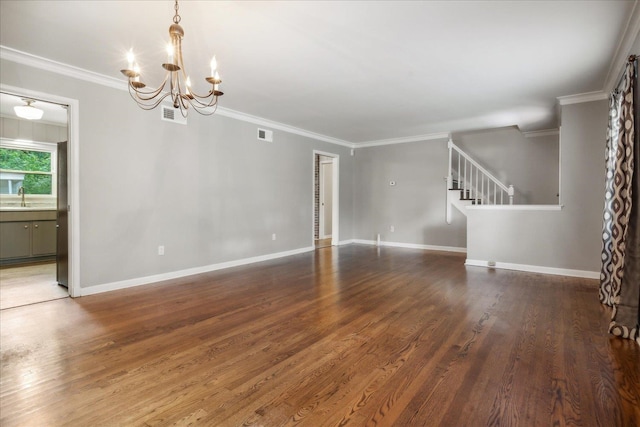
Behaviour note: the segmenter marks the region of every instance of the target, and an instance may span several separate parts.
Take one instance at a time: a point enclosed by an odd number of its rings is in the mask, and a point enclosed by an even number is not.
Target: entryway
[[[339,208],[338,204],[339,200],[339,156],[336,154],[317,151],[314,151],[314,181],[314,193],[313,242],[316,249],[338,244],[338,226]]]
[[[2,90],[0,104],[2,108],[2,163],[0,167],[4,175],[0,176],[0,237],[2,241],[0,255],[0,310],[69,297],[71,291],[69,287],[68,214],[68,193],[67,142],[69,138],[69,106],[65,103],[44,101],[38,94]],[[13,113],[13,105],[23,105],[27,98],[30,106],[43,112],[41,119],[25,119]]]

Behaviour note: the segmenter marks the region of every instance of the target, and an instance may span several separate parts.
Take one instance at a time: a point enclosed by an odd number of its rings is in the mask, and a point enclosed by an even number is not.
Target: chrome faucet
[[[25,191],[23,186],[21,186],[20,188],[19,186],[18,192],[17,194],[21,196],[21,207],[26,207],[25,196]]]

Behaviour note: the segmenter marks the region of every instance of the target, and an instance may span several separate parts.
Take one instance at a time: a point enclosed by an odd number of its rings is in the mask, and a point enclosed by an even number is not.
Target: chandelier
[[[205,95],[196,94],[191,86],[190,78],[186,72],[183,62],[181,43],[185,32],[179,24],[181,18],[178,12],[178,0],[175,0],[173,23],[169,28],[170,42],[167,46],[168,61],[161,66],[166,70],[165,78],[157,89],[146,89],[146,84],[141,81],[141,72],[131,49],[127,54],[128,68],[120,71],[128,78],[128,86],[130,95],[142,109],[149,110],[154,109],[166,98],[170,96],[173,107],[180,110],[181,114],[186,117],[190,106],[199,113],[205,115],[214,114],[217,107],[218,97],[224,94],[219,90],[219,86],[222,81],[217,71],[217,64],[215,55],[210,62],[211,74],[204,79],[211,85],[209,92]],[[169,91],[163,91],[169,81]]]

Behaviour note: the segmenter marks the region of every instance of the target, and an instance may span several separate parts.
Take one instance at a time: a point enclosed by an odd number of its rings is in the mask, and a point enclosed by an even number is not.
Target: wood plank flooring
[[[323,248],[330,246],[331,246],[331,243],[332,239],[330,238],[326,238],[324,239],[318,239],[314,241],[314,245],[316,249]]]
[[[2,266],[0,269],[0,310],[62,298],[69,298],[68,291],[63,287],[59,286],[56,280],[56,266],[55,262],[45,262],[22,265],[14,265]]]
[[[286,258],[77,299],[62,299],[0,312],[1,351],[0,418],[1,426],[346,426],[640,426],[640,347],[631,341],[615,339],[606,333],[611,314],[598,303],[597,282],[593,280],[465,267],[462,255],[417,250],[352,245],[326,248]]]

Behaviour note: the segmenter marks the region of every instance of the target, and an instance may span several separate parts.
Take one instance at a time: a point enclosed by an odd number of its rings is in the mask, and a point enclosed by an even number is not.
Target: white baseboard
[[[492,262],[481,260],[475,260],[467,259],[464,265],[490,268],[503,269],[537,273],[556,275],[576,277],[592,279],[599,279],[601,273],[592,271],[578,270],[550,267],[530,265],[499,262]]]
[[[193,275],[218,270],[265,261],[290,256],[315,250],[313,246],[282,252],[269,254],[226,262],[187,269],[160,274],[97,285],[84,288],[80,288],[80,296],[85,296],[127,288]]]
[[[380,241],[379,246],[395,247],[426,250],[441,251],[461,253],[466,253],[466,248],[459,247],[441,246],[429,245],[417,244],[394,242]],[[373,240],[369,240],[353,239],[351,242],[353,243],[371,245],[378,245],[377,241]]]

